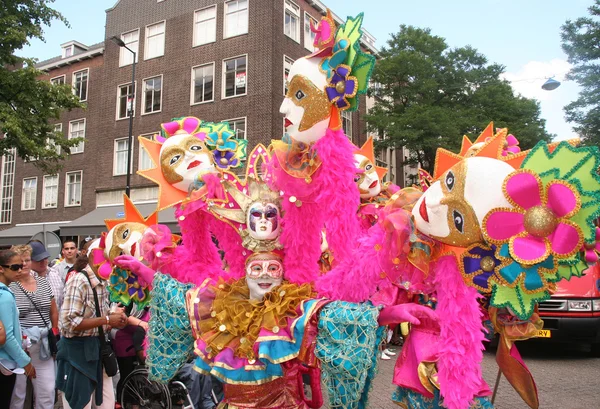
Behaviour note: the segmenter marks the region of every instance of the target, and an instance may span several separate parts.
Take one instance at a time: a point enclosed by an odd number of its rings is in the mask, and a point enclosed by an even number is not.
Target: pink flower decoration
[[[515,172],[507,177],[503,189],[504,195],[514,208],[501,208],[492,210],[484,219],[484,235],[489,242],[498,245],[509,243],[511,256],[521,264],[530,265],[544,261],[551,255],[557,258],[568,258],[577,252],[583,244],[583,233],[577,224],[569,220],[579,211],[581,204],[575,188],[565,181],[555,180],[545,185],[538,175],[526,169],[522,169]]]
[[[595,244],[589,245],[585,243],[583,249],[585,252],[585,259],[587,263],[591,264],[595,264],[599,258],[598,253],[600,253],[600,228],[596,228],[596,237],[595,235],[596,240]]]
[[[508,156],[510,152],[510,154],[515,154],[521,152],[521,150],[519,146],[519,142],[515,136],[511,134],[509,134],[506,139],[506,145],[504,149],[503,148],[502,156]]]

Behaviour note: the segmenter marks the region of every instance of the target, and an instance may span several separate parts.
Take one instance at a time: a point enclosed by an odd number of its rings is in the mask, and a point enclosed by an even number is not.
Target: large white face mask
[[[280,107],[280,112],[285,116],[285,129],[287,134],[296,141],[308,144],[315,142],[324,136],[329,124],[331,106],[325,92],[327,80],[325,75],[318,68],[319,58],[300,58],[293,63],[288,76],[288,91],[285,98]]]
[[[497,207],[512,207],[504,197],[502,187],[504,179],[515,170],[506,163],[495,159],[484,157],[473,157],[461,161],[446,172],[434,183],[427,190],[416,203],[412,211],[417,229],[423,233],[447,244],[459,247],[466,247],[482,240],[481,223],[488,212]]]
[[[250,236],[258,240],[272,240],[278,237],[280,230],[279,209],[274,203],[253,202],[248,209],[246,222]]]
[[[358,154],[354,154],[355,163],[357,168],[363,170],[363,174],[356,174],[355,181],[359,187],[360,197],[363,199],[369,199],[375,197],[381,193],[382,186],[374,164],[365,156]]]
[[[283,279],[283,268],[281,262],[275,259],[267,260],[256,259],[248,262],[246,268],[246,280],[249,291],[250,300],[262,300],[267,293],[282,283]]]
[[[104,253],[107,258],[112,261],[116,257],[120,255],[129,255],[137,258],[141,257],[140,241],[147,227],[140,223],[133,223],[125,222],[117,225],[109,231],[106,237],[105,248]]]
[[[198,175],[204,173],[211,172],[215,170],[211,153],[200,139],[188,134],[176,134],[165,141],[161,147],[160,156],[160,163],[161,169],[166,180],[175,187],[182,191],[188,192],[190,185],[194,184],[197,180]]]

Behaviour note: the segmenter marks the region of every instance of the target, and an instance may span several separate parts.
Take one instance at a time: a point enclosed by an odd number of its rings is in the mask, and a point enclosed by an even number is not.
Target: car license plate
[[[549,330],[539,330],[537,336],[538,337],[546,338],[550,338],[551,336],[551,331]]]

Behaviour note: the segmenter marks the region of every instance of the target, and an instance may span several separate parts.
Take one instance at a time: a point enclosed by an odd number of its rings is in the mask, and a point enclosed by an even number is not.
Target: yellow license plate
[[[551,331],[549,330],[539,330],[537,336],[537,337],[550,338],[551,336]]]

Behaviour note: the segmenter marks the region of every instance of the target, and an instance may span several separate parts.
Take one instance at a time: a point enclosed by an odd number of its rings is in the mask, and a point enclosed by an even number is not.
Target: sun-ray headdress
[[[376,163],[374,144],[373,136],[369,136],[366,141],[359,150],[355,151],[354,153],[364,156],[372,162],[375,167],[378,176],[381,181],[387,173],[388,169],[384,167],[377,166]]]

